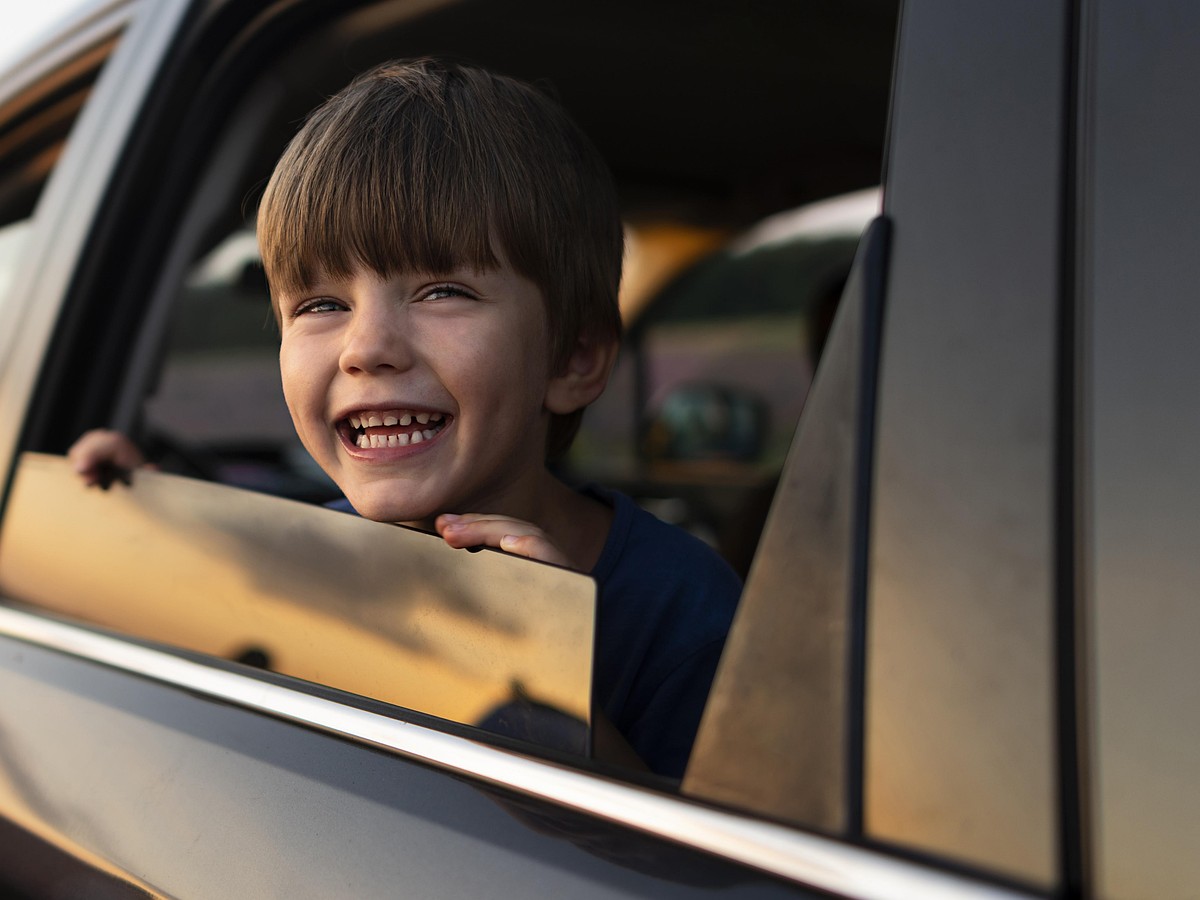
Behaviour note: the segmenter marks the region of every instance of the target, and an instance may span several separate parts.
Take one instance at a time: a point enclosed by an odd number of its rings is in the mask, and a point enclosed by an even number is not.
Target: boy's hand
[[[485,514],[468,514],[462,515],[444,514],[437,517],[435,524],[438,533],[451,547],[466,548],[483,545],[498,548],[506,552],[571,568],[578,568],[561,551],[540,528],[530,523],[506,516]]]
[[[76,472],[80,475],[87,486],[99,485],[106,489],[116,477],[128,483],[128,471],[146,465],[144,456],[135,444],[122,433],[104,429],[96,429],[85,433],[68,449],[67,456]]]

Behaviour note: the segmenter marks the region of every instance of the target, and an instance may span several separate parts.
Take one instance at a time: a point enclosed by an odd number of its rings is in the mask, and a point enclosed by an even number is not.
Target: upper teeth
[[[414,420],[418,423],[423,425],[432,422],[436,423],[442,421],[445,416],[441,413],[417,412],[405,411],[398,414],[386,414],[370,413],[349,416],[348,420],[351,427],[355,429],[370,427],[390,427],[398,425],[402,427],[406,427],[412,424]]]

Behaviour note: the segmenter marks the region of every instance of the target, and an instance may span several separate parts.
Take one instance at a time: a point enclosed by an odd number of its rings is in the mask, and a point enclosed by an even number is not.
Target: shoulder
[[[614,518],[603,553],[592,574],[598,583],[600,595],[599,617],[602,631],[622,633],[627,639],[640,634],[655,646],[655,656],[667,665],[705,645],[722,641],[730,626],[743,584],[729,565],[707,544],[680,528],[661,521],[618,492],[604,492],[599,495],[613,504]]]
[[[661,600],[682,592],[694,598],[704,597],[734,606],[741,590],[741,582],[730,566],[707,544],[680,528],[662,521],[637,505],[630,497],[615,491],[594,491],[599,496],[612,504],[614,512],[613,520],[603,552],[592,574],[606,593],[617,587],[633,589],[640,593],[652,590]]]

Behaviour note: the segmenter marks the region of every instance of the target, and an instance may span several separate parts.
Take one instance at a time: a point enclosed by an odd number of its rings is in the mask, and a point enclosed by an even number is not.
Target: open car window
[[[315,6],[254,16],[245,4],[216,5],[195,27],[239,36],[209,61],[158,79],[145,113],[154,126],[128,148],[123,177],[98,216],[94,241],[59,322],[24,435],[3,531],[0,583],[6,596],[88,623],[234,664],[248,664],[431,717],[489,729],[485,713],[509,700],[585,722],[594,623],[560,624],[534,641],[556,645],[575,668],[552,691],[542,676],[492,663],[470,709],[405,690],[405,668],[427,666],[424,604],[445,604],[468,657],[479,644],[482,621],[498,622],[497,642],[515,645],[525,613],[474,619],[473,585],[483,582],[513,608],[595,607],[595,585],[582,575],[561,588],[562,572],[491,554],[458,552],[414,575],[408,548],[438,546],[438,540],[315,508],[338,494],[298,444],[279,392],[277,331],[253,239],[255,205],[276,160],[307,112],[366,68],[388,59],[429,53],[464,59],[547,86],[593,139],[612,168],[631,240],[641,255],[622,300],[629,340],[606,399],[588,412],[576,452],[562,464],[566,480],[613,486],[713,543],[742,573],[747,570],[819,352],[818,346],[869,212],[827,234],[798,214],[829,198],[865,189],[875,210],[897,4],[878,0],[867,15],[833,6],[697,16],[690,3],[668,4],[641,30],[629,28],[633,4],[597,10],[562,4],[531,17],[516,4],[382,2]],[[112,426],[133,436],[163,469],[105,494],[86,493],[53,461],[87,428]],[[46,546],[89,548],[77,580],[56,565]],[[730,52],[738,55],[736,84],[710,64]],[[311,577],[295,587],[279,578],[289,559]],[[731,424],[695,433],[695,416]],[[798,43],[843,48],[844,54],[806,52]],[[534,736],[533,746],[565,748],[562,739]],[[486,565],[512,567],[512,578],[487,575]],[[835,112],[827,100],[836,93],[853,99]],[[205,536],[185,547],[189,528]],[[82,573],[109,566],[102,580]],[[350,553],[351,532],[365,543]],[[671,66],[656,54],[670,46]]]

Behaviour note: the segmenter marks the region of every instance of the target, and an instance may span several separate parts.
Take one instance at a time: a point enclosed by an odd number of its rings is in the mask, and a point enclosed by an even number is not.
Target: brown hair
[[[612,178],[595,148],[559,105],[525,83],[477,68],[421,59],[384,64],[363,74],[312,113],[279,160],[261,201],[256,232],[271,288],[293,294],[310,288],[321,274],[342,279],[362,265],[385,278],[410,271],[441,273],[463,265],[484,269],[498,264],[494,238],[512,268],[539,287],[546,305],[551,370],[561,373],[579,339],[614,340],[620,336],[617,296],[624,243]],[[578,428],[583,410],[552,420],[547,450],[549,460],[565,452]]]

